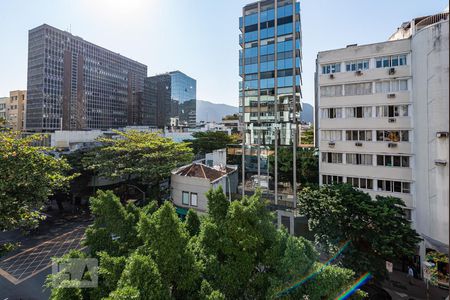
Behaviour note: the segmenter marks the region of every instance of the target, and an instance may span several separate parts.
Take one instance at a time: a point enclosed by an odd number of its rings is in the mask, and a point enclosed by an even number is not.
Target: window
[[[382,68],[400,66],[405,65],[407,64],[406,59],[406,54],[401,54],[403,55],[398,55],[383,57],[376,58],[376,68]]]
[[[191,193],[190,196],[191,194],[190,204],[193,206],[198,206],[197,195],[197,193]]]
[[[359,60],[357,61],[346,62],[346,71],[353,71],[369,69],[369,60]]]
[[[393,181],[387,180],[378,180],[377,187],[379,191],[383,191],[401,193],[409,194],[411,191],[411,184],[408,182]]]
[[[356,188],[367,189],[373,189],[373,179],[361,178],[351,177],[347,177],[347,183],[351,184],[352,186]]]
[[[182,204],[185,205],[189,205],[189,192],[187,192],[183,191],[182,194]]]
[[[362,83],[346,84],[344,87],[345,96],[363,95],[367,95],[372,94],[372,83],[370,82],[365,82],[367,83]]]
[[[387,105],[383,106],[377,106],[376,109],[376,116],[379,117],[399,117],[408,116],[408,105]]]
[[[326,109],[322,109],[322,119],[327,119],[342,118],[342,108],[324,108]]]
[[[322,162],[329,163],[342,163],[342,157],[343,157],[342,153],[323,152],[322,152]]]
[[[386,155],[377,155],[377,165],[379,166],[400,167],[409,167],[410,165],[410,157],[408,156],[387,155]]]
[[[407,91],[408,89],[408,80],[406,79],[401,79],[399,80],[393,80],[379,81],[375,82],[375,93],[388,93],[402,91]]]
[[[365,154],[351,153],[347,153],[346,156],[346,162],[347,164],[364,165],[372,165],[372,155],[370,154]]]
[[[372,141],[372,131],[370,130],[347,130],[346,133],[346,140],[349,141]]]
[[[321,133],[321,140],[324,141],[341,141],[342,139],[342,131],[340,130],[322,130]]]
[[[322,175],[322,184],[327,184],[342,183],[343,181],[343,177],[341,176],[326,175]]]
[[[408,142],[409,140],[409,131],[404,131],[406,130],[400,131],[393,131],[385,130],[387,131],[378,130],[376,131],[377,141],[400,142],[400,141],[404,142]]]
[[[323,65],[322,68],[322,74],[327,74],[340,72],[340,63],[333,63],[335,64],[331,64]]]
[[[327,97],[331,97],[342,96],[342,85],[334,85],[330,86],[324,86],[320,87],[320,96]]]
[[[369,106],[365,107],[361,107],[347,107],[346,109],[346,113],[345,117],[348,118],[370,118],[372,115],[372,107]]]

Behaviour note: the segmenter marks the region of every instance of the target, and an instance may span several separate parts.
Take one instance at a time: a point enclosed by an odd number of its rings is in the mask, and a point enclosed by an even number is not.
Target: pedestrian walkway
[[[427,296],[427,291],[425,282],[419,279],[413,279],[413,285],[409,284],[407,276],[408,274],[396,271],[390,274],[390,280],[383,282],[382,286],[391,296],[393,300],[410,299],[420,300],[422,299],[443,300],[449,295],[449,291],[447,290],[436,287],[430,285],[428,299]]]
[[[34,247],[25,250],[13,256],[0,261],[0,275],[12,283],[16,285],[41,272],[51,265],[51,257],[59,257],[73,249],[79,249],[82,247],[80,243],[87,225],[80,225],[72,231],[42,243]]]

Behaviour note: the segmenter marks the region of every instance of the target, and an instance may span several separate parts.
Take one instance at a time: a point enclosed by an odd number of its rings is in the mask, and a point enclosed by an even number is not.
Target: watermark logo
[[[72,258],[61,261],[54,261],[52,264],[52,286],[55,288],[94,288],[98,286],[98,260],[94,258]]]

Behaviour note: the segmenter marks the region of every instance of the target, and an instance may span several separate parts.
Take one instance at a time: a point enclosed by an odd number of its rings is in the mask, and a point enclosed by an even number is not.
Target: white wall
[[[415,140],[413,147],[416,157],[416,166],[414,170],[414,176],[416,183],[416,209],[415,224],[416,228],[425,238],[429,237],[448,246],[449,242],[449,185],[449,138],[436,138],[436,132],[443,131],[449,132],[449,40],[448,21],[441,23],[437,23],[418,31],[412,38],[413,93]],[[438,166],[434,163],[436,159],[447,161],[447,166]],[[429,247],[427,240],[424,247]]]

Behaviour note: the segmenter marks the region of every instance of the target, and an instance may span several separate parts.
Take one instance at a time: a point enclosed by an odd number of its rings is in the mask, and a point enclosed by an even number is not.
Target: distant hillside
[[[212,122],[221,122],[223,116],[235,114],[238,113],[238,107],[228,105],[224,104],[217,104],[209,102],[210,101],[197,100],[197,122],[203,121]],[[303,103],[303,110],[301,113],[301,120],[307,122],[313,123],[313,119],[314,109],[312,105],[307,103]]]
[[[313,123],[314,117],[313,118],[314,113],[314,109],[312,105],[307,103],[303,103],[303,110],[301,113],[301,120],[306,122]]]
[[[197,122],[203,121],[212,122],[221,122],[223,116],[234,114],[239,112],[238,107],[236,107],[224,104],[217,104],[209,102],[210,101],[197,100]]]

